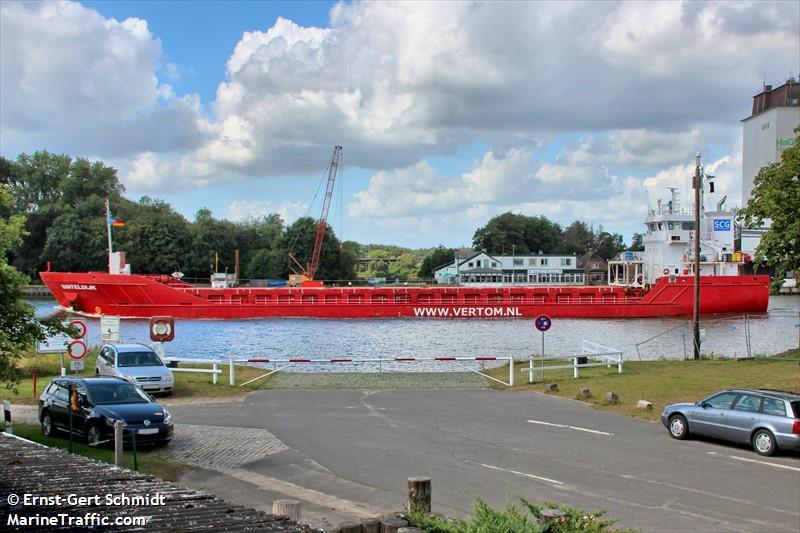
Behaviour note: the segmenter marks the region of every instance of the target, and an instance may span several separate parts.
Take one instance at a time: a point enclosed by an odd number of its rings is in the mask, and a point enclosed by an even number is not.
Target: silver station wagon
[[[717,393],[697,403],[677,403],[666,406],[661,416],[662,423],[668,430],[672,438],[684,439],[693,434],[736,442],[750,444],[759,455],[772,456],[778,449],[800,451],[800,394],[790,392],[765,389],[735,389]]]
[[[153,349],[143,344],[106,344],[101,349],[97,357],[96,372],[97,376],[111,376],[120,377],[140,387],[148,393],[172,395],[174,387],[174,377],[170,369],[166,367],[164,363]]]

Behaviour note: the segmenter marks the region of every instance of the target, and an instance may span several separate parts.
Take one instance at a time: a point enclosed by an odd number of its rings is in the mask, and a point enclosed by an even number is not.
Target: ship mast
[[[113,250],[112,234],[111,225],[112,227],[110,208],[109,200],[107,197],[105,200],[106,216],[107,233],[108,247],[108,272],[111,273],[112,258]]]
[[[702,180],[700,163],[701,161],[701,155],[698,151],[696,155],[696,167],[693,181],[694,195],[694,231],[694,274],[693,278],[694,284],[693,315],[692,321],[693,329],[693,357],[696,361],[700,359],[700,325],[699,321],[700,307],[700,220]]]

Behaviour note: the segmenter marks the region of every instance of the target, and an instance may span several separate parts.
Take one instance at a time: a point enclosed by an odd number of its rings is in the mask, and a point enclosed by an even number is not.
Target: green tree
[[[192,254],[192,237],[188,223],[184,217],[172,209],[170,205],[162,201],[143,197],[140,201],[140,210],[135,219],[126,220],[127,227],[122,230],[127,232],[127,258],[134,271],[142,273],[169,274],[177,269],[181,271],[187,268]]]
[[[564,229],[562,236],[562,241],[558,248],[561,253],[582,255],[592,247],[594,236],[591,230],[586,223],[577,220]]]
[[[745,226],[753,226],[760,227],[769,221],[769,228],[761,240],[756,251],[756,262],[766,261],[768,265],[776,267],[777,278],[782,280],[787,272],[800,269],[800,195],[800,135],[797,135],[792,145],[784,150],[779,163],[774,163],[762,168],[754,179],[754,187],[747,205],[739,214]],[[800,127],[794,131],[800,133]]]
[[[42,256],[42,261],[49,261],[54,270],[73,272],[102,271],[107,270],[107,255],[106,228],[103,216],[97,213],[93,216],[87,216],[84,209],[75,209],[58,216],[47,231],[47,237]]]
[[[473,237],[473,245],[476,249],[483,250],[490,254],[509,254],[513,249],[516,254],[545,253],[553,253],[561,243],[562,233],[560,226],[543,216],[530,217],[523,215],[508,212],[494,217],[484,227],[477,229]]]
[[[350,257],[349,253],[343,253],[343,246],[335,235],[331,227],[327,226],[319,263],[315,278],[321,280],[351,280],[355,278],[355,257]],[[305,268],[311,260],[316,234],[317,222],[309,217],[302,217],[293,223],[285,232],[283,238],[283,248],[291,252]],[[287,260],[287,268],[283,275],[288,276],[289,271]],[[297,266],[292,263],[293,267],[297,270]]]
[[[433,270],[439,267],[453,262],[455,257],[456,250],[440,245],[424,258],[419,268],[417,275],[419,279],[433,279]]]
[[[622,235],[615,233],[614,234],[602,231],[602,227],[600,231],[595,238],[595,252],[601,257],[606,260],[612,259],[625,249]]]
[[[644,243],[644,235],[641,233],[634,233],[633,235],[631,244],[628,248],[629,251],[644,251],[645,248]]]
[[[36,321],[33,308],[21,298],[21,289],[28,281],[27,277],[8,264],[6,257],[8,250],[21,242],[22,229],[24,224],[24,215],[10,215],[13,204],[13,197],[8,187],[0,184],[0,384],[6,387],[10,387],[17,383],[22,375],[16,364],[22,352],[30,348],[35,340],[44,338],[46,332],[61,329],[53,323]]]

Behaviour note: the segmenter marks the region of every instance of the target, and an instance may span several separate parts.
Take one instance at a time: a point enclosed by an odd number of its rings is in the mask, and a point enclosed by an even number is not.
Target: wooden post
[[[36,369],[32,369],[32,399],[36,400],[37,398],[37,373]]]
[[[287,517],[293,521],[299,521],[301,514],[301,504],[298,500],[284,499],[279,500],[274,500],[273,505],[272,514]]]
[[[398,533],[399,529],[408,526],[408,521],[402,518],[392,515],[388,515],[380,518],[381,529],[381,533]]]
[[[345,522],[338,525],[336,529],[339,533],[361,533],[361,522]]]
[[[408,511],[415,510],[431,513],[431,499],[432,495],[431,478],[427,477],[412,477],[408,479]]]
[[[116,420],[114,423],[114,449],[115,465],[119,467],[123,466],[123,422],[120,420]]]
[[[380,528],[380,521],[376,518],[370,518],[361,520],[361,533],[381,533]]]

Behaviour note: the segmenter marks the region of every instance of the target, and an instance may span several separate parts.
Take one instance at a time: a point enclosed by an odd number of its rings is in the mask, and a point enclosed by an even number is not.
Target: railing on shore
[[[229,381],[229,386],[235,386],[235,366],[251,366],[257,364],[275,364],[275,369],[239,385],[244,386],[269,376],[290,367],[305,364],[319,364],[330,365],[343,364],[394,363],[411,364],[416,362],[439,363],[448,363],[477,374],[508,387],[514,387],[514,357],[451,357],[429,357],[425,358],[411,357],[379,358],[334,358],[328,359],[294,358],[285,359],[255,358],[201,359],[174,357],[167,357],[163,358],[172,371],[206,373],[212,374],[212,384],[218,384],[218,376],[222,373],[221,366],[228,365]],[[466,365],[466,361],[483,363],[491,361],[505,361],[509,361],[509,382],[503,381]],[[178,367],[178,363],[190,363],[206,365],[211,365],[211,369],[203,368]]]
[[[529,367],[520,370],[529,373],[528,382],[534,384],[536,371],[535,362],[541,362],[538,372],[540,372],[540,379],[544,381],[544,374],[546,370],[553,370],[573,368],[573,378],[579,378],[579,369],[605,366],[610,369],[613,364],[617,366],[618,373],[623,373],[623,352],[592,341],[582,340],[581,355],[575,354],[559,356],[536,357],[532,356],[529,359]],[[571,364],[555,365],[544,366],[544,361],[567,361],[572,360]]]

